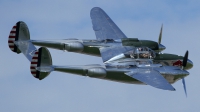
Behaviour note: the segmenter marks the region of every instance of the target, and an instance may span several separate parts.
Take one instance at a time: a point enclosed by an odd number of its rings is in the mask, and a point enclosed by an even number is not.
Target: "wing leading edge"
[[[112,39],[116,39],[127,38],[126,36],[118,27],[112,20],[102,9],[98,7],[94,7],[93,9],[92,7],[90,14],[92,21],[93,26],[93,30],[95,31],[96,38],[99,40]]]
[[[167,90],[175,91],[174,87],[170,84],[169,83],[159,72],[150,70],[146,70],[145,72],[145,70],[142,72],[135,73],[131,72],[125,73],[127,75],[144,83],[148,85],[152,86],[156,88]]]

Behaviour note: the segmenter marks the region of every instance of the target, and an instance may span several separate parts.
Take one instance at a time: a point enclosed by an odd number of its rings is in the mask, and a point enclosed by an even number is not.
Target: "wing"
[[[155,71],[146,70],[146,71],[144,70],[143,72],[135,73],[131,72],[125,73],[127,75],[144,83],[148,85],[152,86],[156,88],[167,90],[171,90],[173,91],[175,90],[171,84],[170,85],[168,81],[167,83],[167,81],[159,72]]]
[[[123,55],[123,53],[124,53],[131,50],[132,48],[133,50],[133,47],[125,46],[127,47],[123,46],[112,46],[110,47],[103,47],[99,48],[103,62],[105,62],[111,59],[111,58],[115,58],[114,57]]]
[[[98,7],[94,7],[93,9],[92,7],[90,14],[92,21],[93,26],[93,30],[95,31],[96,38],[99,40],[112,39],[116,39],[127,38],[126,36],[118,27],[111,19],[102,9]]]

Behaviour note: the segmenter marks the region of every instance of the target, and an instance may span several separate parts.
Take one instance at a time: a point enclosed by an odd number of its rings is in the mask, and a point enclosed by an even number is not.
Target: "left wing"
[[[93,30],[95,31],[96,38],[99,40],[112,39],[116,39],[127,38],[126,36],[118,27],[111,19],[102,9],[98,7],[94,7],[93,9],[92,7],[90,14],[92,21],[93,26]]]
[[[135,73],[131,72],[125,73],[127,75],[144,83],[148,85],[152,86],[156,88],[167,90],[171,90],[173,91],[175,90],[171,84],[169,84],[169,83],[160,73],[156,71],[148,70],[145,71],[145,69],[141,72]]]

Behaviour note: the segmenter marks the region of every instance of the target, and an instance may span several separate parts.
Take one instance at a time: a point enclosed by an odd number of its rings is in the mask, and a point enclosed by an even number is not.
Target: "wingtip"
[[[96,10],[103,10],[99,7],[93,7],[91,10],[91,11]]]
[[[92,17],[96,15],[97,12],[103,12],[103,10],[99,7],[93,7],[90,12],[91,20],[92,18]]]
[[[176,91],[176,89],[172,87],[169,88],[162,88],[162,89],[164,89],[164,90],[169,90],[169,91]],[[161,89],[161,88],[160,89]]]
[[[177,91],[176,90],[171,84],[171,88],[169,90],[173,91]]]

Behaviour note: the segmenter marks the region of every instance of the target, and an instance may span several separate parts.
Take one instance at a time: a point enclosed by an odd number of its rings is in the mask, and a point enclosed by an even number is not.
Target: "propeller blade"
[[[187,50],[183,59],[183,65],[181,66],[186,67],[188,58],[188,52]]]
[[[187,94],[186,87],[185,80],[186,79],[182,78],[182,82],[185,93],[185,94],[187,98]]]
[[[188,59],[188,50],[187,50],[183,59],[182,69],[184,69],[184,67],[186,67]],[[182,82],[185,93],[185,94],[187,98],[187,94],[186,87],[185,80],[186,79],[182,78]]]
[[[159,36],[158,43],[159,44],[161,44],[162,36],[162,34],[163,24],[162,24]]]

